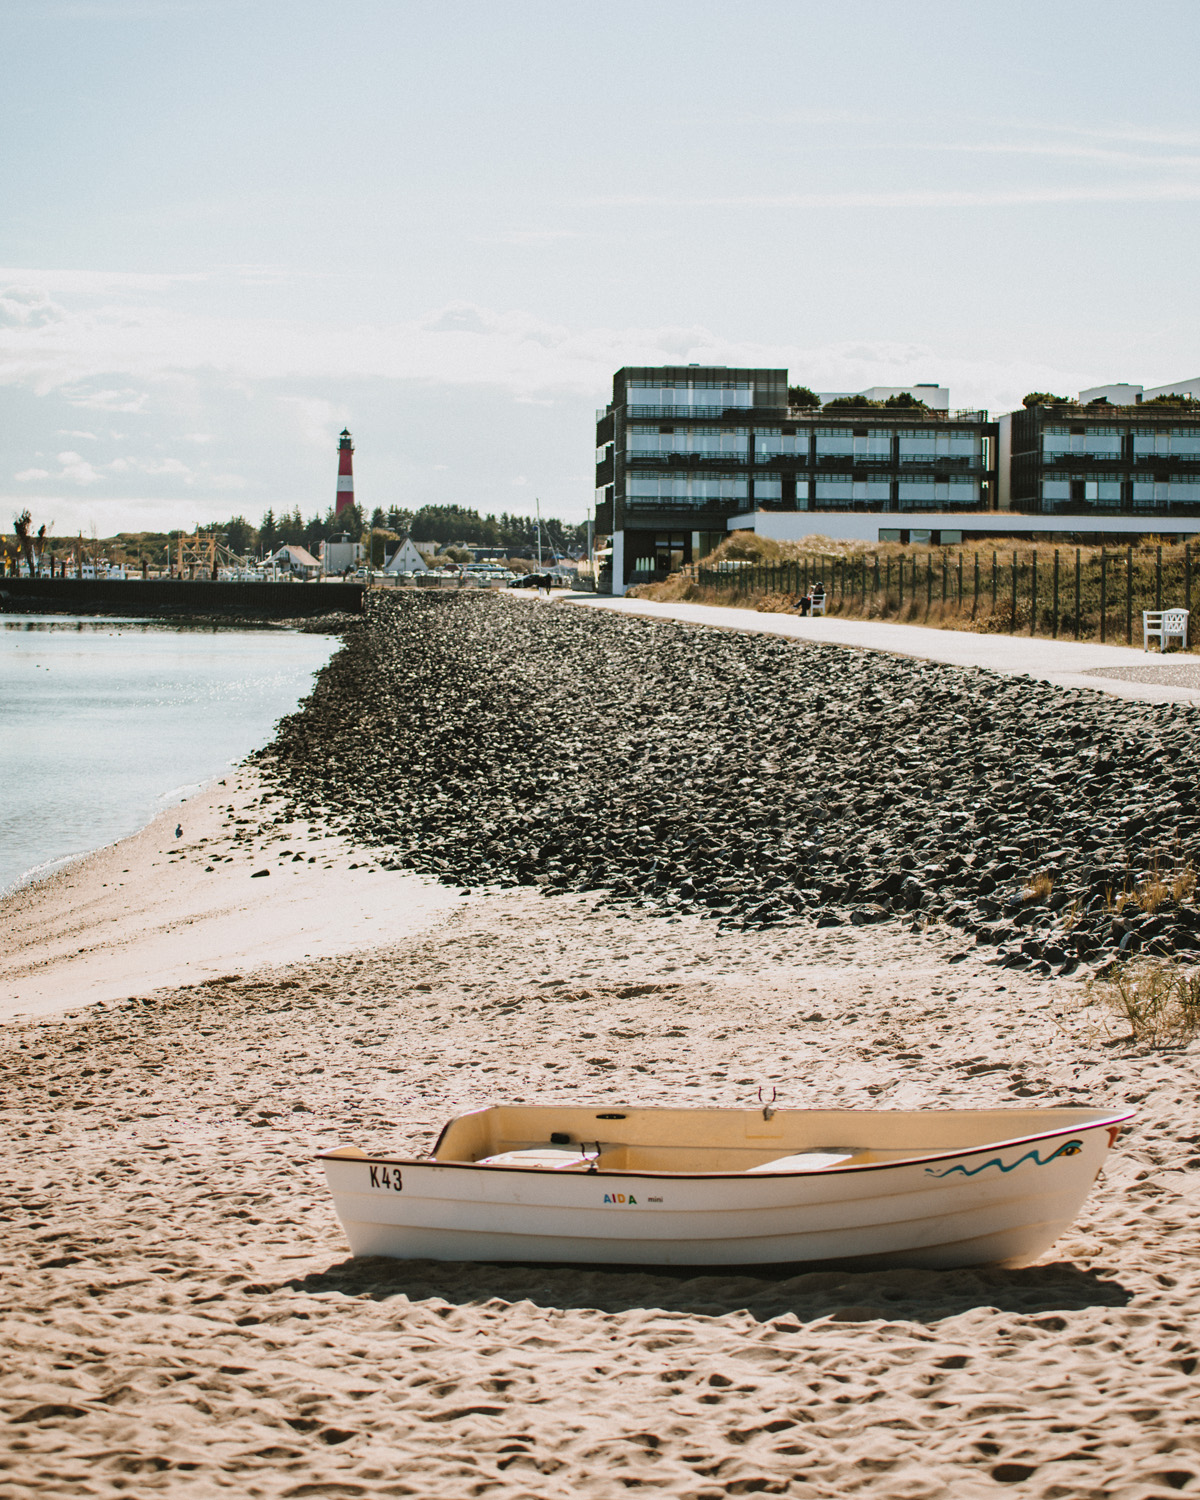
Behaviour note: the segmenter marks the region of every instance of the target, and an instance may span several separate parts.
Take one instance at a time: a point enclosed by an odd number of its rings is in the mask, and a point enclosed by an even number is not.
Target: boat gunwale
[[[607,1168],[597,1165],[582,1171],[573,1170],[563,1174],[571,1177],[600,1176],[615,1178],[633,1177],[675,1181],[698,1180],[760,1180],[765,1178],[826,1177],[839,1174],[872,1172],[954,1159],[1009,1148],[1124,1123],[1136,1116],[1137,1108],[1128,1108],[1077,1126],[1063,1125],[1057,1129],[960,1148],[884,1161],[812,1169],[754,1170],[695,1172]],[[314,1159],[392,1166],[441,1168],[496,1173],[519,1172],[546,1177],[554,1175],[554,1169],[506,1163],[485,1164],[481,1162],[439,1161],[432,1156],[422,1158],[374,1155],[342,1155],[342,1148],[314,1153]],[[845,1111],[841,1113],[902,1114],[939,1113],[992,1113],[982,1108],[976,1111]],[[444,1127],[434,1149],[435,1153],[449,1127],[453,1120]],[[1080,1109],[1088,1106],[1047,1106],[1046,1109]]]

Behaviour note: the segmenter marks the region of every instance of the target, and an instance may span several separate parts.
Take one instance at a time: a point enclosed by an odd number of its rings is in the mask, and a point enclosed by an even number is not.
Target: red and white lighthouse
[[[335,515],[339,517],[345,509],[354,505],[354,491],[352,465],[353,443],[348,429],[343,429],[340,435],[339,448],[339,460]]]

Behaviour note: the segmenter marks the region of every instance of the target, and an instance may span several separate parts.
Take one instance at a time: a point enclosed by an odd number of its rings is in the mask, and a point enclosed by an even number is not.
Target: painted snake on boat
[[[958,1163],[943,1171],[938,1171],[932,1168],[926,1168],[926,1174],[941,1178],[957,1173],[970,1177],[976,1175],[991,1166],[996,1166],[1005,1174],[1014,1170],[1023,1163],[1031,1159],[1039,1166],[1044,1166],[1060,1156],[1073,1156],[1079,1154],[1082,1149],[1082,1143],[1078,1140],[1072,1139],[1062,1144],[1044,1160],[1040,1156],[1036,1147],[1007,1166],[998,1156],[970,1169]]]

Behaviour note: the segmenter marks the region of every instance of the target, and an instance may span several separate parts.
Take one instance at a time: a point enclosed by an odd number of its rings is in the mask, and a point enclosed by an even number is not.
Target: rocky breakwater
[[[1059,974],[1143,950],[1200,961],[1200,915],[1192,870],[1200,841],[1195,769],[1200,713],[1189,705],[1154,705],[921,661],[484,595],[376,595],[300,711],[287,719],[259,761],[293,811],[324,820],[401,866],[465,887],[539,884],[547,894],[585,890],[667,916],[687,907],[727,924],[945,922],[995,950],[998,963]]]

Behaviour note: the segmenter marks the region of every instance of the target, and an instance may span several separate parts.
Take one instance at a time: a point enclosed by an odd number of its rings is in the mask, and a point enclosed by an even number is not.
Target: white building
[[[348,533],[337,537],[331,538],[321,543],[319,550],[321,570],[326,576],[339,575],[355,569],[365,556],[365,550],[360,542],[352,541]]]
[[[383,571],[390,574],[397,574],[405,572],[420,573],[428,571],[428,566],[425,559],[410,539],[404,539],[387,561]]]

